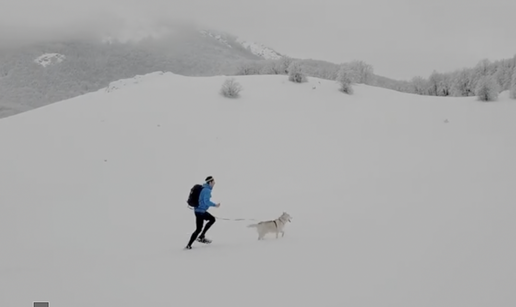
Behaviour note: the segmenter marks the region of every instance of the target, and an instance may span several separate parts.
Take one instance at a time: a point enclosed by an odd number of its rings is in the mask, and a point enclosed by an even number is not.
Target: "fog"
[[[416,75],[427,77],[434,70],[445,72],[464,67],[471,67],[484,58],[495,60],[512,57],[516,52],[516,42],[514,38],[516,2],[503,0],[476,2],[461,0],[438,0],[431,2],[419,0],[366,1],[356,0],[270,0],[252,1],[230,0],[166,0],[104,0],[75,1],[67,0],[0,0],[0,47],[6,48],[39,41],[67,39],[89,39],[109,35],[127,38],[137,38],[147,33],[160,33],[172,30],[178,35],[187,29],[203,27],[224,31],[271,47],[279,52],[295,57],[319,59],[339,63],[358,59],[373,65],[375,73],[397,79],[409,79]]]
[[[26,0],[10,1],[2,0],[2,10],[0,10],[0,47],[5,48],[19,47],[23,45],[50,40],[54,41],[72,39],[84,40],[97,39],[107,36],[126,37],[130,34],[136,38],[143,31],[150,33],[166,28],[171,31],[177,32],[188,27],[194,27],[194,16],[188,18],[188,6],[179,9],[179,3],[173,10],[174,4],[181,1],[167,1],[167,6],[162,6],[163,1],[153,0],[144,2],[131,0],[85,1],[48,0],[42,1]]]

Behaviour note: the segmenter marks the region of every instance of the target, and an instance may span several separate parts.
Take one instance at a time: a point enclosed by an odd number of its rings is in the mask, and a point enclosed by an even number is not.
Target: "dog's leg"
[[[284,237],[285,232],[283,230],[282,233],[282,237]]]

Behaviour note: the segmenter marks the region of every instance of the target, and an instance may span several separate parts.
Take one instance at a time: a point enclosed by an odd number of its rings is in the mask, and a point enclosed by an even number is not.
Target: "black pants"
[[[209,213],[210,212],[205,212],[201,213],[195,212],[196,222],[196,230],[192,233],[188,246],[192,246],[191,245],[195,240],[200,233],[199,239],[200,238],[204,238],[204,237],[206,233],[209,229],[215,222],[216,218]],[[205,226],[203,231],[202,229],[205,220],[209,221],[208,222]]]

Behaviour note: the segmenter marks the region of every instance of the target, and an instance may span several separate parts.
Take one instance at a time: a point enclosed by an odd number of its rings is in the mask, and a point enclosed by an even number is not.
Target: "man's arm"
[[[216,207],[216,204],[211,201],[211,191],[207,189],[206,189],[201,193],[202,195],[203,203],[207,204],[209,208],[210,207]]]

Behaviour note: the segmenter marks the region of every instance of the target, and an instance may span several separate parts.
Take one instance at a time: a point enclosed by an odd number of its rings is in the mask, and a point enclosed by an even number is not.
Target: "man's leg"
[[[191,246],[191,245],[195,240],[201,231],[203,226],[204,219],[202,214],[195,213],[196,221],[196,229],[192,234],[190,239],[186,247]]]
[[[205,236],[206,233],[215,222],[216,221],[215,217],[208,212],[205,212],[204,215],[203,219],[208,221],[199,237],[200,240],[202,240],[206,237]]]

